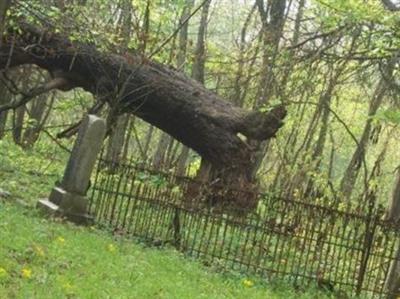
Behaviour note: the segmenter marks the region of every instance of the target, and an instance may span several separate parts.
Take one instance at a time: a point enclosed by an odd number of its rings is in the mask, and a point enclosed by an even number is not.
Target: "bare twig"
[[[167,37],[163,43],[154,51],[153,51],[149,57],[150,60],[155,55],[178,33],[181,29],[197,12],[209,1],[212,1],[210,0],[204,0],[180,25],[176,29],[168,38]]]
[[[359,142],[357,138],[353,133],[346,123],[337,113],[337,112],[330,108],[328,104],[324,104],[326,107],[334,117],[345,129],[357,146],[359,146]],[[364,173],[364,184],[367,189],[368,186],[368,169],[365,157],[363,154],[362,158],[362,162]],[[319,103],[315,103],[307,101],[287,101],[288,105],[293,104],[317,105],[319,105]]]
[[[69,153],[73,152],[70,149],[65,146],[55,137],[47,130],[46,129],[42,129],[43,132],[53,141],[62,149],[67,152]]]
[[[82,120],[79,121],[71,125],[66,129],[56,135],[56,138],[60,139],[63,138],[69,138],[77,133],[82,122]],[[99,112],[103,107],[105,103],[105,101],[101,99],[102,100],[98,100],[87,112],[87,114],[91,114]]]
[[[287,47],[288,50],[290,50],[298,48],[309,42],[317,39],[326,38],[330,36],[335,35],[343,29],[347,27],[343,25],[330,31],[318,34],[316,34],[296,44],[292,46]]]

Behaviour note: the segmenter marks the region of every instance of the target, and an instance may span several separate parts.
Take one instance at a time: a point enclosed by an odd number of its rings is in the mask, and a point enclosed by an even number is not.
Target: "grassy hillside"
[[[85,228],[57,221],[45,220],[32,210],[5,203],[0,201],[0,230],[1,234],[0,251],[0,298],[162,298],[324,298],[323,294],[313,290],[298,295],[291,287],[267,285],[259,280],[231,273],[215,273],[212,269],[204,267],[195,261],[183,258],[178,252],[168,249],[147,248],[128,240],[114,237],[93,227]]]

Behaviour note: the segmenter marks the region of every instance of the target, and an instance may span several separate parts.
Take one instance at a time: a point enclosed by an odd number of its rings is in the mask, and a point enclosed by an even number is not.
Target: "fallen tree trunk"
[[[120,113],[128,112],[137,116],[166,132],[201,155],[224,174],[230,173],[250,181],[247,172],[252,161],[253,150],[249,145],[251,140],[264,140],[274,137],[281,125],[286,113],[285,109],[280,106],[267,113],[245,110],[235,106],[186,76],[172,68],[143,58],[134,54],[119,55],[101,52],[91,45],[82,43],[73,43],[65,37],[25,24],[20,26],[18,32],[10,33],[5,36],[0,52],[0,69],[27,64],[34,64],[49,71],[53,77],[65,79],[69,84],[64,84],[61,89],[65,90],[80,87],[97,97],[105,99]]]

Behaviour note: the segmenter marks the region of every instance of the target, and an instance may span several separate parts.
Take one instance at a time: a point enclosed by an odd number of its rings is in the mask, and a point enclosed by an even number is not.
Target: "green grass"
[[[23,151],[8,138],[0,140],[0,187],[13,195],[5,201],[0,198],[0,299],[17,298],[29,299],[90,298],[136,298],[140,299],[165,298],[246,298],[250,299],[299,298],[328,298],[328,295],[318,290],[310,289],[305,293],[297,293],[292,287],[282,284],[272,284],[253,277],[246,277],[237,273],[222,273],[203,266],[199,262],[186,258],[180,253],[170,248],[157,249],[146,247],[128,239],[112,236],[109,232],[91,228],[78,227],[58,220],[48,220],[41,216],[33,208],[24,208],[15,204],[16,199],[25,202],[29,207],[33,207],[37,200],[48,195],[56,180],[60,178],[64,169],[67,155],[56,147],[41,142],[33,150]],[[250,281],[253,286],[246,285],[246,281]]]
[[[162,249],[146,248],[128,239],[112,237],[109,233],[92,228],[77,227],[71,224],[48,220],[38,216],[36,211],[0,202],[0,298],[143,298],[290,298],[324,298],[324,294],[313,289],[306,293],[299,294],[289,287],[268,285],[260,280],[231,273],[226,274],[216,273],[194,261],[186,259],[179,253],[171,249]],[[250,287],[244,283],[246,279],[255,284]]]
[[[9,135],[0,140],[0,188],[12,194],[13,199],[19,199],[24,201],[28,204],[34,204],[38,198],[46,197],[56,181],[62,177],[67,159],[67,154],[56,145],[43,142],[37,143],[35,149],[22,150],[19,146],[15,145]]]

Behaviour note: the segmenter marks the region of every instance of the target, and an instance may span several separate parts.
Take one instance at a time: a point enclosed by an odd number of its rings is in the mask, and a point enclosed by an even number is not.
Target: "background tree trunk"
[[[0,47],[3,39],[4,26],[8,9],[11,3],[11,0],[0,0]]]
[[[189,22],[186,22],[182,27],[179,34],[179,43],[178,41],[179,46],[177,56],[177,63],[178,69],[184,71],[186,66],[187,47],[188,41],[188,30]],[[183,145],[179,154],[177,162],[177,168],[176,172],[178,176],[183,176],[186,172],[186,165],[189,155],[190,151],[187,146]],[[180,25],[188,18],[190,14],[194,4],[194,0],[187,0],[180,20]]]
[[[10,96],[5,85],[0,81],[0,106],[5,104],[9,103],[10,99]],[[0,113],[0,139],[2,139],[4,137],[6,128],[8,115],[8,111],[5,111]]]
[[[388,297],[390,299],[397,299],[400,292],[400,244],[396,244],[398,248],[396,254],[396,259],[392,261],[389,270],[386,280],[385,285],[385,289],[390,293]],[[394,184],[392,195],[389,201],[389,204],[386,215],[386,220],[395,222],[398,224],[400,220],[400,165],[395,172],[397,172]]]
[[[15,144],[22,145],[22,135],[24,122],[26,107],[25,105],[22,106],[14,110],[13,117],[13,121],[12,134]]]
[[[260,79],[257,92],[255,97],[254,108],[258,109],[270,101],[279,85],[277,81],[275,71],[277,64],[277,59],[280,42],[283,34],[283,30],[286,19],[285,13],[287,8],[287,0],[276,0],[268,1],[265,5],[264,0],[256,0],[256,4],[258,9],[262,24],[262,40],[263,44],[262,49],[263,52]],[[252,143],[256,150],[254,157],[254,161],[252,164],[251,175],[254,180],[266,154],[268,150],[268,141],[258,142],[259,141]]]
[[[111,131],[108,142],[107,148],[106,159],[113,162],[117,163],[122,162],[124,157],[123,153],[123,149],[125,142],[125,138],[127,135],[127,131],[129,120],[129,115],[120,115],[117,119],[115,124]]]
[[[40,133],[45,125],[52,107],[54,100],[52,97],[49,102],[49,95],[44,94],[31,102],[26,108],[27,113],[29,117],[28,122],[25,126],[25,130],[24,130],[21,144],[23,148],[30,148],[35,144],[39,137]]]
[[[356,182],[362,163],[366,153],[369,140],[372,128],[372,116],[374,116],[382,103],[386,93],[387,89],[386,84],[384,79],[381,79],[378,84],[376,88],[375,94],[371,100],[367,119],[365,124],[364,129],[358,144],[342,178],[340,186],[340,190],[345,198],[349,199],[353,191],[354,186]]]
[[[205,80],[204,76],[205,76],[206,49],[205,47],[206,43],[206,39],[208,20],[208,16],[211,0],[209,0],[203,6],[201,15],[200,24],[198,29],[197,40],[195,51],[194,60],[192,68],[192,78],[197,81],[204,85]],[[200,168],[196,177],[199,181],[206,182],[210,179],[210,174],[213,170],[210,162],[203,158],[201,161]]]
[[[123,149],[125,142],[126,132],[128,128],[129,118],[131,116],[124,114],[126,115],[114,116],[116,117],[110,116],[111,119],[115,119],[115,123],[110,124],[111,128],[109,136],[106,156],[108,160],[113,162],[118,163],[122,162],[124,157],[123,153]],[[132,1],[126,0],[122,0],[120,4],[121,6],[121,16],[119,20],[120,34],[122,41],[122,47],[121,51],[124,52],[128,50],[128,45],[130,41],[131,37],[132,29]],[[109,113],[117,113],[111,109]],[[116,101],[120,100],[117,97],[115,100]]]

